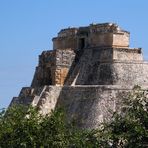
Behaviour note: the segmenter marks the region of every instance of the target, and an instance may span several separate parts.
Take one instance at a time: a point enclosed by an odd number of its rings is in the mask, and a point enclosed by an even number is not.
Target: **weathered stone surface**
[[[70,49],[59,49],[51,51],[46,51],[42,52],[42,53],[39,57],[39,63],[37,67],[36,68],[35,74],[31,85],[33,87],[40,87],[46,85],[63,85],[66,77],[69,70],[69,68],[73,62],[75,55],[74,51]]]
[[[79,86],[75,85],[77,86],[45,86],[42,88],[38,88],[38,92],[37,90],[35,95],[34,93],[33,99],[30,99],[30,92],[23,96],[20,92],[19,98],[19,102],[12,102],[14,103],[31,104],[36,106],[37,105],[40,110],[40,113],[44,115],[51,112],[51,110],[53,110],[58,107],[63,107],[66,109],[67,117],[68,120],[71,121],[75,120],[77,124],[80,128],[97,128],[99,124],[103,121],[107,121],[110,119],[113,112],[118,109],[118,105],[119,101],[120,93],[125,92],[131,91],[131,87],[126,88],[122,87],[119,85],[84,85]],[[24,91],[26,91],[25,88]]]
[[[76,66],[72,67],[68,78],[65,84],[69,85],[73,84],[78,85],[121,85],[126,87],[127,85],[131,86],[138,85],[148,85],[148,77],[146,73],[148,73],[148,64],[147,62],[143,62],[142,54],[141,53],[141,49],[137,49],[107,48],[86,48],[83,52],[83,53],[79,60],[75,65]]]
[[[10,106],[15,103],[20,104],[37,106],[39,109],[41,114],[45,115],[58,107],[64,106],[67,114],[67,118],[69,121],[76,120],[79,127],[84,128],[96,128],[102,121],[111,119],[111,111],[119,110],[121,93],[127,94],[132,89],[134,85],[139,85],[143,87],[148,87],[148,62],[143,61],[142,48],[129,48],[129,32],[123,30],[115,24],[111,23],[106,23],[104,24],[91,24],[90,26],[77,28],[69,28],[61,30],[56,38],[53,38],[53,50],[49,51],[43,51],[39,58],[39,62],[35,72],[31,87],[26,87],[22,89],[18,97],[14,97],[10,105]]]
[[[92,24],[89,26],[77,28],[70,28],[64,29],[59,32],[58,37],[54,38],[53,39],[53,49],[63,49],[70,48],[74,50],[76,49],[80,49],[84,47],[97,47],[95,46],[102,47],[102,46],[109,47],[128,47],[129,45],[129,32],[123,30],[118,26],[116,24],[110,23],[105,23],[103,24]]]
[[[116,110],[117,104],[118,103],[117,100],[119,94],[123,91],[128,91],[118,86],[90,86],[86,85],[88,86],[75,86],[71,87],[67,86],[63,87],[60,93],[60,95],[57,102],[57,106],[64,106],[64,108],[66,108],[67,115],[69,120],[71,121],[73,120],[77,121],[77,125],[80,127],[87,128],[97,128],[99,124],[103,121],[108,120],[111,118],[112,113]]]

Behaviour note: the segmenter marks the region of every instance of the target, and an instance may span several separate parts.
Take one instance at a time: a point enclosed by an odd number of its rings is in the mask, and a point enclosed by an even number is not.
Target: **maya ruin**
[[[76,119],[79,127],[88,128],[96,128],[98,124],[110,116],[109,109],[116,110],[116,103],[119,93],[125,91],[130,91],[135,85],[139,85],[143,87],[148,86],[148,63],[144,61],[141,48],[130,48],[129,46],[130,32],[121,29],[117,24],[111,23],[104,23],[102,24],[91,24],[88,26],[76,28],[67,28],[60,31],[57,36],[52,39],[53,43],[53,49],[48,51],[43,51],[39,57],[39,61],[35,71],[31,86],[22,88],[18,97],[14,97],[10,105],[16,103],[20,104],[37,106],[43,115],[49,113],[57,107],[65,107],[67,114],[69,120]]]

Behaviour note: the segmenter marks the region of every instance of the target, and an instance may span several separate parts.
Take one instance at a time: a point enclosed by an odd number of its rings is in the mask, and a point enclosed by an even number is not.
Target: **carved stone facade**
[[[148,87],[148,62],[143,61],[142,48],[129,48],[129,41],[130,33],[121,29],[118,25],[111,23],[106,23],[102,24],[94,24],[84,27],[63,29],[59,32],[57,37],[53,38],[53,50],[47,51],[43,51],[39,58],[39,63],[36,68],[31,87],[23,88],[18,97],[14,97],[10,105],[16,103],[27,104],[25,105],[31,104],[39,107],[41,113],[44,114],[49,113],[53,109],[60,106],[64,106],[67,111],[67,116],[69,120],[76,117],[79,127],[90,128],[96,128],[100,122],[109,118],[110,116],[110,110],[116,110],[119,99],[119,94],[124,91],[129,92],[135,84],[144,87]]]
[[[61,30],[58,34],[58,37],[53,38],[53,49],[63,49],[70,48],[74,50],[90,47],[118,47],[127,48],[129,45],[129,32],[123,30],[118,26],[116,24],[110,23],[106,23],[102,24],[91,24],[90,26],[77,28],[70,28]]]
[[[75,52],[71,49],[55,49],[57,50],[49,51],[43,51],[41,55],[39,57],[39,63],[37,68],[36,66],[36,70],[33,81],[31,86],[33,87],[37,87],[47,85],[63,85],[66,77],[68,73],[70,67],[73,62],[73,61],[75,57]]]

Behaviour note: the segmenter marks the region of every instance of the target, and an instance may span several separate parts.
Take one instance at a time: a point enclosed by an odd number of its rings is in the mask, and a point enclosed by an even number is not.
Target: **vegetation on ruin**
[[[106,124],[106,126],[104,129],[107,134],[108,141],[111,141],[112,145],[112,147],[117,147],[136,148],[144,148],[148,147],[148,90],[143,90],[138,86],[136,86],[131,93],[127,94],[129,95],[125,97],[123,96],[121,97],[122,101],[122,107],[120,112],[115,112],[113,116],[113,120],[108,124]]]
[[[0,114],[0,148],[17,147],[22,147],[26,148],[31,147],[35,147],[66,148],[84,148],[96,148],[100,147],[105,148],[110,147],[117,148],[115,147],[140,148],[144,148],[148,146],[148,98],[147,100],[148,91],[141,90],[138,86],[125,99],[124,96],[122,100],[123,105],[119,112],[115,112],[112,119],[110,123],[104,123],[99,129],[95,130],[84,130],[76,128],[74,124],[67,123],[65,113],[63,109],[59,109],[51,113],[51,115],[42,116],[38,114],[37,108],[30,107],[29,109],[23,106],[15,106],[10,108],[6,111],[2,110]]]

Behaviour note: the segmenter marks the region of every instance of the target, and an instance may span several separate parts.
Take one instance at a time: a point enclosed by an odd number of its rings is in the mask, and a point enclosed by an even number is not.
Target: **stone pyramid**
[[[96,128],[100,122],[107,120],[111,117],[110,110],[115,111],[117,108],[117,103],[120,97],[119,96],[121,92],[130,91],[135,85],[139,85],[143,87],[148,86],[148,63],[143,60],[142,49],[140,48],[130,48],[129,43],[130,33],[122,29],[117,25],[113,23],[104,23],[102,24],[91,24],[85,27],[63,29],[59,32],[57,37],[53,38],[53,50],[43,51],[39,58],[39,62],[36,68],[33,80],[31,86],[22,88],[22,89],[18,97],[13,98],[10,106],[15,103],[20,104],[37,106],[43,115],[49,113],[57,107],[65,107],[68,119],[69,120],[76,120],[79,127],[86,128]]]

